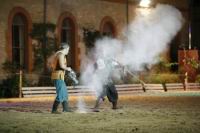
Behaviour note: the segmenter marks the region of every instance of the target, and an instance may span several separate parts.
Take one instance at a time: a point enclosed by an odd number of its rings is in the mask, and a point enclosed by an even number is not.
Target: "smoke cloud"
[[[83,84],[90,87],[94,89],[97,94],[102,91],[102,87],[108,79],[107,78],[113,73],[113,69],[106,68],[104,72],[95,72],[94,63],[98,58],[102,58],[103,60],[107,60],[111,59],[116,60],[121,64],[129,68],[132,72],[144,70],[144,65],[146,65],[150,68],[154,64],[158,62],[158,58],[161,53],[166,50],[170,42],[177,33],[181,28],[183,20],[181,13],[175,8],[173,6],[167,5],[158,4],[155,8],[150,9],[145,13],[141,10],[137,10],[136,17],[133,22],[129,24],[130,25],[124,29],[123,35],[125,39],[122,40],[106,37],[100,40],[96,41],[94,51],[92,51],[93,59],[85,59],[82,63],[82,67],[81,80]],[[115,74],[120,76],[120,73]]]
[[[133,22],[129,25],[128,29],[125,33],[126,38],[127,36],[127,41],[124,45],[124,49],[122,56],[121,61],[124,65],[128,65],[131,70],[135,70],[135,71],[143,69],[143,65],[145,64],[149,66],[150,67],[158,61],[158,56],[164,51],[165,51],[168,46],[168,45],[173,38],[181,28],[183,20],[181,13],[175,8],[171,6],[167,5],[164,5],[158,4],[155,9],[149,10],[149,14],[144,15],[142,12],[137,12],[137,16],[134,22]]]

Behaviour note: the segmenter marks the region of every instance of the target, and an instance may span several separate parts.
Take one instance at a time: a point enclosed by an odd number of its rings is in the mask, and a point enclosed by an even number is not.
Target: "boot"
[[[117,100],[116,102],[112,102],[113,107],[111,108],[113,109],[117,109]]]
[[[62,104],[63,108],[63,112],[73,112],[69,109],[68,102],[67,101],[63,101]]]
[[[100,108],[99,107],[100,101],[98,100],[97,99],[94,107],[96,109]]]
[[[59,102],[55,100],[52,108],[52,112],[50,113],[59,114],[61,113],[57,111],[58,106],[60,102]]]
[[[106,99],[104,98],[98,98],[96,101],[96,103],[93,110],[95,112],[99,112],[99,105]]]
[[[93,112],[99,112],[99,108],[98,110],[100,102],[99,100],[96,100],[95,107],[94,105]]]

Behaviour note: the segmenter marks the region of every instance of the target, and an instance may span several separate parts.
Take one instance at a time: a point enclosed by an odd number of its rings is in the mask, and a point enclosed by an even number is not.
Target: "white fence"
[[[129,84],[115,85],[117,89],[119,94],[132,94],[140,92],[153,91],[165,91],[182,90],[200,90],[200,84],[198,83],[189,83],[185,85],[186,84],[178,83],[168,83],[164,84],[143,84],[145,85],[139,84]],[[55,87],[22,87],[22,93],[23,97],[33,97],[50,96],[55,96],[56,92]],[[91,95],[95,93],[92,88],[90,88],[86,86],[68,86],[68,91],[69,95]]]

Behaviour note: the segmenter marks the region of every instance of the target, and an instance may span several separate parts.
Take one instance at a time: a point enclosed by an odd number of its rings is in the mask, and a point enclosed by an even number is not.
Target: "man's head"
[[[70,46],[69,48],[69,45],[66,43],[61,43],[60,50],[61,51],[66,55],[68,54]]]

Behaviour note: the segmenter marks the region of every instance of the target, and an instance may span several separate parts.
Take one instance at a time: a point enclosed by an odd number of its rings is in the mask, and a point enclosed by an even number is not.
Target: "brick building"
[[[78,72],[80,68],[80,63],[85,54],[85,46],[83,42],[83,38],[82,29],[83,27],[96,29],[102,32],[112,32],[113,36],[120,38],[121,34],[120,33],[127,24],[130,21],[134,20],[134,16],[136,8],[138,8],[138,0],[69,0],[4,0],[0,0],[0,45],[0,64],[2,64],[7,60],[12,61],[10,62],[16,61],[24,66],[24,70],[28,72],[32,71],[34,66],[33,65],[34,61],[33,54],[33,39],[29,35],[33,27],[33,23],[42,23],[45,21],[48,23],[52,23],[56,25],[56,29],[55,32],[58,42],[69,42],[71,46],[71,51],[69,59],[70,65]],[[171,4],[178,8],[182,13],[186,21],[182,29],[172,43],[176,43],[176,45],[172,45],[171,50],[170,56],[174,56],[173,54],[177,53],[178,45],[188,43],[188,28],[189,8],[189,4],[187,0],[152,0],[154,6],[157,3]],[[1,69],[0,74],[4,71]]]

